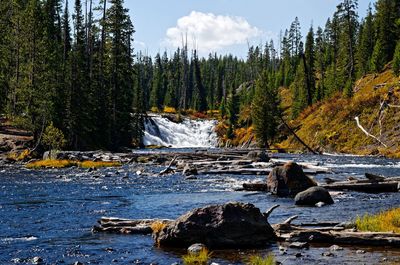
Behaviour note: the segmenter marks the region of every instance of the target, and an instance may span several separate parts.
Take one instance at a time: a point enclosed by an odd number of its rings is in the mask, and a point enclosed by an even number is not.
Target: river
[[[104,169],[92,172],[75,168],[59,170],[48,170],[34,171],[18,166],[0,168],[0,264],[30,264],[32,257],[41,257],[45,264],[72,264],[77,261],[87,264],[171,264],[179,261],[183,252],[179,250],[162,250],[155,247],[150,236],[135,235],[91,234],[91,227],[96,224],[96,220],[103,216],[113,216],[127,218],[176,218],[187,211],[200,206],[231,201],[250,202],[264,210],[277,203],[281,205],[270,217],[270,223],[276,223],[297,214],[301,217],[295,222],[336,221],[347,221],[367,212],[374,213],[400,205],[400,197],[398,193],[379,194],[366,194],[353,192],[334,194],[335,205],[318,208],[308,208],[296,207],[291,199],[278,198],[264,193],[234,192],[235,188],[248,181],[262,180],[264,176],[199,176],[197,180],[185,180],[183,176],[178,174],[160,177],[155,176],[162,168],[131,164],[115,169]],[[400,262],[400,250],[384,248],[369,249],[356,247],[346,247],[343,251],[335,252],[334,257],[326,257],[321,254],[330,250],[328,246],[315,246],[308,250],[301,251],[289,249],[285,255],[281,254],[277,245],[273,244],[260,250],[215,251],[212,261],[221,264],[241,264],[246,257],[255,252],[265,254],[272,251],[283,264],[377,264],[386,259],[393,264]],[[328,177],[343,179],[349,175],[360,176],[367,172],[392,176],[400,176],[400,161],[368,157],[292,155],[277,154],[273,157],[317,163],[332,168],[335,174]],[[316,175],[317,180],[321,180],[325,175]],[[296,258],[295,254],[301,252],[302,258]],[[364,255],[356,250],[366,250]]]

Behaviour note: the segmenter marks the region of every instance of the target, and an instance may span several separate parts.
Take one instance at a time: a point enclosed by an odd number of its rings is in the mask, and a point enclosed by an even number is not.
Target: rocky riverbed
[[[267,193],[236,191],[244,183],[264,181],[266,175],[201,174],[189,179],[180,172],[160,175],[161,171],[167,168],[172,156],[166,156],[164,167],[156,164],[130,162],[119,168],[108,168],[96,170],[73,168],[64,169],[32,170],[25,169],[22,165],[3,165],[0,170],[0,264],[32,263],[35,257],[41,257],[43,264],[72,264],[76,262],[87,264],[171,264],[179,261],[184,249],[160,249],[154,246],[154,242],[151,236],[92,233],[91,228],[101,216],[112,216],[134,219],[156,218],[175,219],[190,210],[212,204],[222,204],[233,201],[253,204],[264,211],[277,203],[281,205],[269,219],[271,224],[279,223],[293,215],[300,215],[295,224],[329,221],[341,222],[350,220],[367,212],[376,212],[399,205],[400,197],[398,193],[371,194],[352,192],[336,192],[330,193],[335,203],[321,208],[296,207],[292,198],[279,198]],[[323,245],[315,245],[308,249],[301,250],[282,244],[273,243],[260,249],[214,251],[212,261],[221,264],[240,264],[250,255],[256,253],[266,254],[272,251],[283,264],[394,264],[400,262],[400,251],[392,248],[380,247],[371,248]],[[274,155],[275,159],[293,160],[299,163],[310,163],[332,169],[332,174],[317,174],[312,176],[318,181],[322,181],[326,177],[345,180],[348,176],[361,177],[367,172],[389,176],[400,176],[400,161],[386,159],[336,156],[308,156]],[[186,153],[194,151],[181,150]]]

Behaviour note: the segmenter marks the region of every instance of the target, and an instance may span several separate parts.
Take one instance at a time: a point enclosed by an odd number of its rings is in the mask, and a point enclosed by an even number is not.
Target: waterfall
[[[216,147],[218,142],[218,138],[214,130],[217,122],[214,120],[194,120],[186,118],[180,123],[176,123],[160,116],[157,116],[146,119],[145,124],[145,133],[143,138],[143,142],[145,146],[153,145],[170,147],[175,148],[200,148],[207,147],[209,148]]]

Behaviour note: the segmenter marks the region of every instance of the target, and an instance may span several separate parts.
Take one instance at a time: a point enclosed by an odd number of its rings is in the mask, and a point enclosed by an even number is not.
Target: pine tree
[[[398,76],[400,75],[400,41],[398,41],[396,47],[394,55],[393,64],[393,69],[394,73]]]
[[[358,78],[370,72],[371,68],[371,58],[374,50],[375,40],[374,36],[375,36],[373,21],[373,17],[372,10],[371,6],[369,6],[367,16],[360,25],[358,43],[358,47],[356,55],[357,60]]]
[[[315,59],[316,61],[315,54],[314,33],[313,27],[311,27],[307,35],[306,41],[304,63],[305,61],[305,67],[307,82],[307,101],[308,105],[311,105],[313,100],[313,96],[315,92]]]
[[[376,4],[375,24],[377,32],[377,41],[375,45],[374,52],[375,57],[373,63],[373,70],[378,71],[382,70],[384,65],[390,61],[393,57],[394,52],[396,45],[396,41],[399,35],[399,28],[397,22],[400,16],[400,2],[396,0],[378,0]],[[382,58],[377,58],[378,55]]]
[[[206,112],[207,110],[206,92],[204,87],[203,85],[200,68],[199,59],[198,60],[196,49],[194,52],[194,65],[195,85],[196,97],[196,101],[195,106],[196,104],[196,109],[200,112]]]
[[[267,72],[264,72],[256,82],[256,87],[254,99],[252,105],[252,117],[255,133],[258,143],[262,147],[269,147],[276,135],[277,131],[279,112],[278,106],[279,106],[278,94],[271,84]]]
[[[342,30],[340,34],[340,44],[339,53],[340,53],[338,65],[340,69],[341,80],[346,80],[344,90],[344,94],[351,97],[353,89],[353,83],[355,80],[355,55],[356,37],[358,25],[358,16],[357,12],[358,4],[358,0],[343,0],[343,2],[337,6],[337,14],[339,22],[341,26]]]
[[[127,146],[130,144],[132,135],[132,115],[131,117],[133,98],[133,73],[132,46],[131,46],[134,29],[128,14],[128,10],[123,7],[123,0],[110,0],[111,5],[107,12],[107,20],[108,38],[110,42],[110,48],[109,55],[110,61],[108,66],[108,70],[110,74],[110,96],[111,122],[110,124],[111,134],[110,148],[114,150],[121,146]]]

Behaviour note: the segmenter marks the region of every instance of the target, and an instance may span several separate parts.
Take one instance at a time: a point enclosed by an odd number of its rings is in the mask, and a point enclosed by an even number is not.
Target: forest
[[[44,128],[55,127],[65,138],[64,148],[78,150],[101,148],[115,150],[129,146],[140,146],[144,127],[143,123],[148,111],[161,112],[166,109],[183,114],[189,111],[218,116],[228,127],[226,138],[234,138],[234,128],[253,126],[260,145],[264,146],[272,143],[277,134],[277,128],[282,119],[278,89],[282,87],[290,88],[292,104],[289,118],[296,118],[305,108],[339,93],[344,97],[352,97],[356,80],[369,73],[380,73],[390,62],[396,75],[400,74],[400,0],[379,0],[368,9],[364,18],[359,17],[358,0],[343,0],[323,27],[311,25],[306,36],[302,36],[300,23],[297,16],[287,30],[282,31],[277,44],[272,40],[261,45],[249,46],[247,58],[211,53],[206,58],[198,56],[198,51],[190,49],[183,40],[182,47],[172,52],[165,51],[153,57],[136,50],[133,44],[135,27],[122,0],[76,0],[72,3],[67,0],[0,0],[0,112],[19,126],[31,131],[36,139],[40,138]],[[71,15],[69,9],[71,3],[74,7]]]

